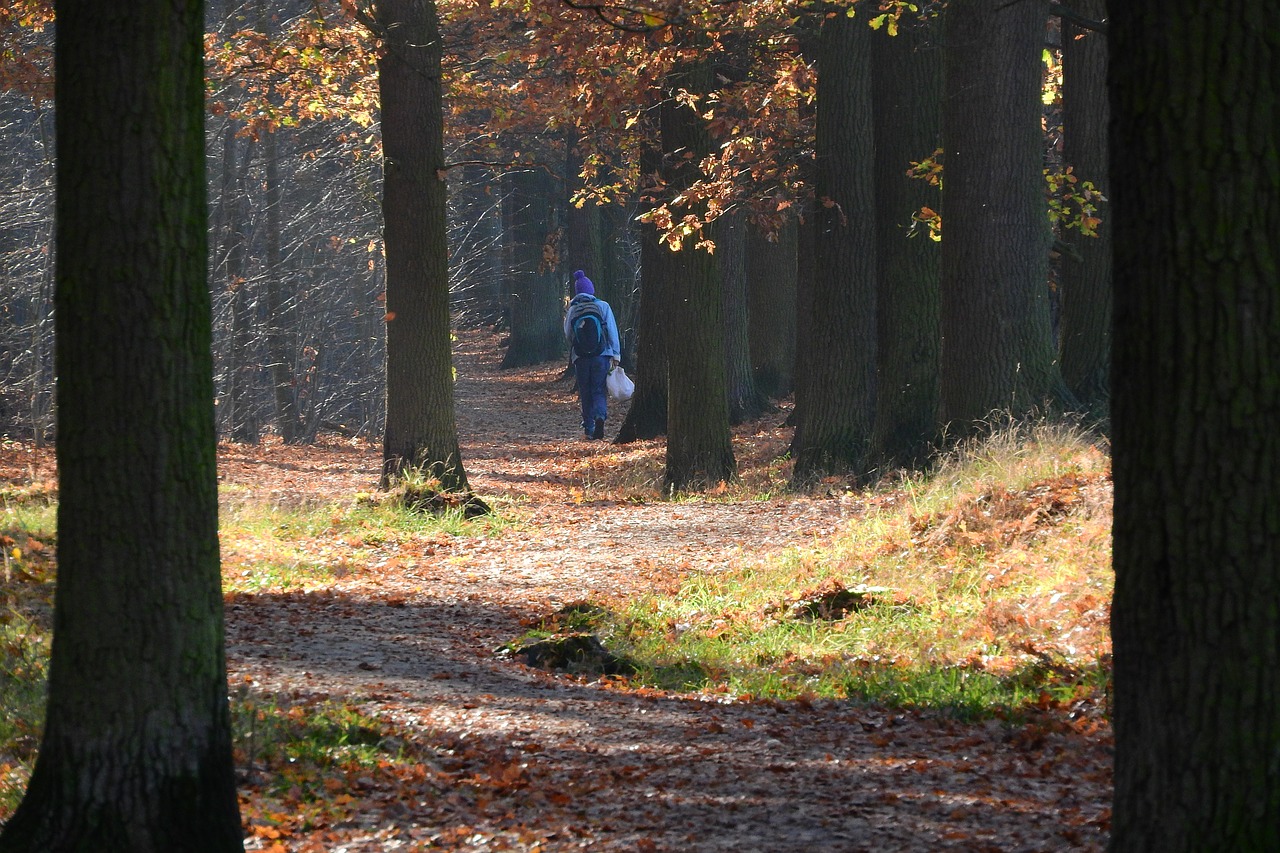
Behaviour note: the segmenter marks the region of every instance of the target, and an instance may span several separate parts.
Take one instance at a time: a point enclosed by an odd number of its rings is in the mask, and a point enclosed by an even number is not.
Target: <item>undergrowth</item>
[[[631,683],[681,691],[778,700],[830,698],[934,709],[964,718],[1020,715],[1037,709],[1064,708],[1076,717],[1098,718],[1104,713],[1109,672],[1110,532],[1111,509],[1110,460],[1104,441],[1070,424],[1013,425],[946,455],[929,474],[901,475],[867,491],[845,496],[856,504],[854,519],[828,550],[792,552],[773,562],[748,562],[726,571],[689,575],[676,593],[649,595],[613,611],[581,606],[549,618],[533,636],[570,632],[596,633],[611,651],[638,670]]]
[[[55,539],[55,507],[51,489],[6,490],[0,497],[0,546],[3,550],[3,567],[0,571],[0,818],[10,814],[17,804],[33,766],[43,720],[52,619]]]

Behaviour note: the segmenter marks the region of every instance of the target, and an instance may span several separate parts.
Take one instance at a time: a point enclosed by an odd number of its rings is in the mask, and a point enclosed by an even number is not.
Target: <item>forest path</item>
[[[661,471],[661,441],[620,447],[579,438],[575,395],[559,364],[500,372],[496,337],[468,331],[457,344],[457,405],[465,468],[476,492],[499,501],[519,522],[488,537],[437,537],[416,544],[354,543],[372,571],[358,571],[318,591],[231,596],[228,606],[228,655],[232,684],[295,698],[333,697],[360,704],[436,745],[448,745],[457,785],[447,794],[371,802],[340,832],[284,849],[351,851],[430,849],[477,850],[867,851],[1104,849],[1110,763],[1103,745],[1068,734],[1026,733],[993,722],[977,725],[837,703],[769,704],[682,697],[547,674],[494,655],[530,621],[578,599],[607,600],[674,583],[681,576],[829,542],[851,508],[838,498],[789,496],[758,500],[643,501],[632,497],[617,471],[639,471],[635,492]],[[342,442],[302,451],[277,445],[221,448],[220,479],[281,499],[348,500],[377,481],[378,449]],[[786,446],[778,415],[735,433],[740,456],[764,464]],[[271,842],[254,838],[248,849],[267,849]]]

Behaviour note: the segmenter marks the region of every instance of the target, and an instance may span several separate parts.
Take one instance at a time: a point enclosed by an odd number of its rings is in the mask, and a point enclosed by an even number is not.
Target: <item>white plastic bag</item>
[[[620,402],[628,401],[634,393],[634,383],[626,374],[620,364],[608,373],[606,383],[607,392],[610,399]]]

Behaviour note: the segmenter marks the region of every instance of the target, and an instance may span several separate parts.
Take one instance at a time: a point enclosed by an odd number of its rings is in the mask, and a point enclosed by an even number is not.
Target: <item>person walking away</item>
[[[564,331],[570,345],[570,360],[575,372],[581,406],[583,431],[587,439],[603,440],[607,411],[606,383],[608,374],[618,363],[620,356],[620,339],[614,315],[608,303],[594,297],[594,285],[581,269],[573,273],[574,295],[570,301],[564,322]]]

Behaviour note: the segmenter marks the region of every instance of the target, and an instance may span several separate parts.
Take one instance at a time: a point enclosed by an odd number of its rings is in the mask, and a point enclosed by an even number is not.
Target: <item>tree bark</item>
[[[558,272],[559,210],[559,182],[543,169],[510,172],[512,212],[508,235],[512,245],[511,291],[507,298],[510,339],[501,367],[510,368],[543,363],[565,357],[566,349],[562,324],[565,288]]]
[[[284,271],[281,259],[282,221],[281,181],[278,172],[278,132],[267,134],[264,145],[266,196],[266,283],[267,347],[269,355],[269,375],[273,391],[275,421],[282,440],[287,444],[302,443],[303,428],[295,395],[294,360],[293,296],[285,296]]]
[[[1105,417],[1108,405],[1112,315],[1111,216],[1107,208],[1099,211],[1102,221],[1096,237],[1084,236],[1072,230],[1064,238],[1076,255],[1066,254],[1061,263],[1060,353],[1064,380],[1077,399],[1094,417]],[[1080,181],[1090,180],[1105,196],[1109,189],[1107,138],[1109,112],[1106,91],[1107,65],[1107,35],[1079,28],[1063,19],[1064,82],[1063,87],[1064,155]],[[1107,18],[1107,0],[1076,0],[1071,8],[1089,19],[1101,21]]]
[[[58,380],[59,562],[46,722],[38,758],[23,802],[0,836],[2,851],[230,851],[243,849],[230,742],[217,531],[216,468],[204,171],[202,18],[200,2],[140,0],[125,4],[69,3],[58,7],[56,65],[58,114],[56,323]]]
[[[725,343],[730,423],[736,425],[754,419],[770,409],[768,401],[757,389],[752,368],[749,335],[747,262],[746,253],[748,225],[744,216],[726,213],[717,220],[713,232],[721,270],[724,318],[725,322]]]
[[[640,226],[641,240],[641,282],[638,311],[635,369],[633,378],[636,388],[628,410],[615,439],[616,444],[654,438],[666,434],[668,403],[668,372],[667,341],[672,303],[671,278],[667,266],[673,255],[661,246],[654,226],[645,224]],[[658,145],[648,145],[641,152],[641,189],[642,204],[652,207],[662,161],[662,153]]]
[[[1270,851],[1280,849],[1280,520],[1274,493],[1280,473],[1280,362],[1280,180],[1276,109],[1280,99],[1280,56],[1274,28],[1257,26],[1280,15],[1280,0],[1237,8],[1193,2],[1138,0],[1111,8],[1111,146],[1116,287],[1112,414],[1115,490],[1114,529],[1115,590],[1112,613],[1114,656],[1115,799],[1111,849],[1126,853],[1200,851]]]
[[[441,82],[441,46],[435,0],[382,0],[377,7],[385,48],[378,61],[384,158],[383,204],[386,263],[387,389],[383,484],[408,468],[419,468],[438,479],[444,490],[466,491],[468,487],[460,452],[455,420],[447,262]]]
[[[282,259],[283,203],[279,170],[279,137],[284,128],[280,128],[266,134],[263,140],[266,263],[263,272],[265,280],[265,310],[268,326],[267,332],[268,374],[271,383],[275,423],[282,441],[287,444],[301,443],[304,434],[295,393],[294,353],[296,349],[294,319],[295,294],[286,297]],[[259,0],[257,12],[263,32],[274,38],[277,30],[267,0]],[[273,90],[271,97],[274,104],[280,100]]]
[[[876,257],[873,192],[873,142],[870,91],[870,30],[864,19],[835,15],[824,20],[820,34],[816,140],[815,267],[809,325],[801,324],[799,334],[810,337],[810,356],[797,376],[797,400],[802,386],[805,407],[793,438],[794,480],[800,484],[828,472],[852,470],[859,474],[867,456],[874,408],[876,352]]]
[[[737,473],[731,442],[725,359],[723,307],[720,277],[716,256],[695,247],[693,239],[687,239],[681,251],[674,252],[664,265],[671,276],[672,299],[666,307],[671,332],[667,338],[668,377],[668,430],[664,489],[669,492],[693,490],[736,479]],[[697,179],[697,164],[710,152],[710,139],[696,110],[675,101],[679,89],[703,96],[712,89],[713,69],[710,60],[674,68],[667,76],[667,91],[661,109],[661,133],[668,185],[673,193],[680,193]]]
[[[952,0],[945,13],[945,87],[943,117],[945,172],[942,196],[943,218],[941,322],[942,334],[941,398],[943,418],[956,436],[979,429],[996,412],[1020,417],[1050,403],[1073,404],[1058,368],[1049,315],[1048,254],[1051,238],[1044,196],[1041,120],[1042,49],[1048,4],[1039,0]]]
[[[938,39],[940,28],[936,23],[904,22],[898,36],[874,35],[873,100],[876,144],[875,177],[878,278],[877,300],[878,380],[876,413],[872,442],[872,457],[884,466],[915,468],[924,465],[938,436],[940,348],[940,246],[925,233],[911,232],[912,213],[924,207],[939,209],[939,188],[907,175],[910,163],[930,156],[941,144],[942,49]]]
[[[767,239],[756,227],[748,228],[746,251],[749,338],[752,369],[757,390],[767,398],[780,399],[792,391],[796,350],[797,247],[797,225],[794,219],[788,219],[782,225],[774,240]]]

